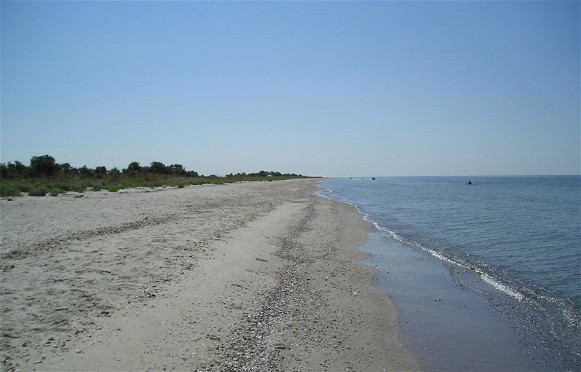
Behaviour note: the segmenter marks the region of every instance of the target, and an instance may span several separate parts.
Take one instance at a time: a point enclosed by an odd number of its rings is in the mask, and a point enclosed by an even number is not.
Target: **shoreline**
[[[414,353],[422,368],[426,370],[456,370],[489,371],[505,370],[518,371],[539,371],[548,369],[539,353],[529,349],[512,324],[497,308],[503,302],[509,301],[510,306],[519,306],[513,299],[502,293],[490,298],[480,297],[487,290],[486,285],[479,284],[473,273],[458,270],[434,259],[428,252],[402,244],[383,231],[378,231],[371,234],[361,249],[370,255],[364,262],[378,271],[372,282],[390,297],[400,312],[400,337],[405,346]]]
[[[426,370],[544,370],[554,368],[561,370],[577,370],[579,366],[579,343],[578,310],[573,303],[565,300],[572,287],[561,297],[532,283],[523,282],[510,265],[518,256],[535,273],[543,269],[533,260],[537,255],[525,248],[535,245],[535,238],[528,242],[512,237],[524,235],[519,226],[532,226],[532,215],[521,205],[507,203],[503,210],[514,210],[519,219],[507,220],[506,227],[499,225],[498,210],[476,217],[466,226],[465,221],[489,202],[487,196],[515,180],[482,179],[478,184],[483,185],[478,194],[471,193],[477,189],[463,188],[459,178],[412,178],[385,180],[381,183],[331,180],[322,184],[323,194],[334,199],[354,203],[377,229],[359,249],[371,255],[363,262],[378,271],[372,282],[384,291],[400,310],[401,340]],[[553,257],[566,256],[572,250],[564,242],[574,242],[572,235],[563,234],[563,242],[550,238],[554,245]],[[571,198],[573,190],[561,178],[542,181],[546,184],[565,186]],[[551,237],[557,217],[550,226],[539,225],[538,230]],[[506,272],[490,263],[502,258],[506,257]],[[575,274],[570,268],[562,267],[561,278]],[[546,267],[556,269],[560,266],[549,260]],[[557,275],[555,285],[567,288]],[[456,193],[464,197],[464,201],[454,202]],[[538,181],[522,180],[524,186]],[[477,242],[489,242],[479,247]],[[522,194],[523,188],[513,194]],[[559,224],[569,228],[575,225]],[[540,186],[535,194],[542,193]],[[549,241],[541,239],[538,244]]]
[[[320,180],[295,180],[262,183],[250,183],[166,190],[157,193],[91,194],[86,198],[55,198],[2,201],[3,253],[15,248],[25,253],[21,258],[4,259],[1,286],[3,322],[2,355],[5,370],[89,370],[164,369],[201,370],[247,369],[262,370],[419,370],[417,361],[399,342],[398,312],[387,296],[372,285],[373,270],[358,262],[366,255],[356,249],[364,242],[371,226],[355,208],[314,195]]]

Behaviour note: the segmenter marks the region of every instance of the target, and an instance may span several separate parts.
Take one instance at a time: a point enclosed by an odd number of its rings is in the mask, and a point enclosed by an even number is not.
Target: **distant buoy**
[[[472,182],[470,180],[465,184],[469,185],[472,185]]]

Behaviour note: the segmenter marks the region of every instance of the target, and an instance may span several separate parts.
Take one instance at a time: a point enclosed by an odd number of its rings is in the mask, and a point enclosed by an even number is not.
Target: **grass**
[[[79,176],[58,176],[45,178],[9,179],[0,179],[0,197],[17,197],[27,193],[31,196],[44,196],[48,194],[55,196],[73,191],[81,194],[89,190],[95,191],[106,190],[110,192],[116,192],[123,189],[142,187],[150,188],[163,187],[172,187],[183,188],[188,185],[217,184],[224,184],[245,181],[264,181],[289,179],[299,177],[290,177],[284,176],[276,177],[240,176],[229,177],[207,176],[193,177],[169,175],[163,175],[147,173],[140,175],[108,175],[101,178],[97,177],[84,178]]]

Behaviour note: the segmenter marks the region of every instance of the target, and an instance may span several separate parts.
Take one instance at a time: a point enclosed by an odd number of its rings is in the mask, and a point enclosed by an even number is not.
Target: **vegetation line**
[[[132,162],[124,169],[120,170],[116,168],[108,169],[104,166],[98,166],[93,169],[86,167],[74,168],[68,163],[57,164],[53,156],[48,155],[32,156],[29,167],[18,161],[5,163],[0,163],[0,197],[20,196],[26,193],[31,196],[57,195],[69,192],[83,193],[90,190],[95,191],[106,190],[110,192],[115,192],[121,189],[141,187],[175,187],[182,188],[187,185],[220,184],[244,181],[253,181],[278,180],[307,177],[295,174],[284,174],[274,171],[261,171],[254,173],[245,173],[229,174],[222,177],[214,175],[207,176],[201,175],[194,171],[188,171],[180,164],[165,165],[161,162],[155,161],[148,166],[141,166],[139,162]]]

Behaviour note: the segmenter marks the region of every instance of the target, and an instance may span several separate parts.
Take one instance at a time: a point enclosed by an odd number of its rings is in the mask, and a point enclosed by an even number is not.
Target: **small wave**
[[[436,258],[448,263],[465,268],[469,268],[468,266],[447,257],[433,250],[427,248],[423,248],[429,253]]]
[[[521,302],[524,298],[524,295],[517,291],[504,284],[499,282],[492,277],[487,274],[477,271],[479,274],[482,280],[492,286],[496,289],[507,294]]]
[[[426,247],[419,243],[405,238],[398,234],[386,228],[382,227],[374,221],[372,222],[377,228],[390,234],[391,237],[397,241],[404,244],[413,246],[423,250],[439,260],[477,273],[484,282],[490,285],[497,290],[502,292],[522,302],[522,300],[526,297],[518,291],[500,282],[489,275],[481,271],[480,269],[469,264],[465,264],[461,262],[448,257],[441,253]]]
[[[444,255],[436,251],[426,247],[419,243],[405,238],[398,234],[386,228],[382,227],[374,221],[372,222],[377,228],[390,234],[391,237],[395,240],[406,245],[410,245],[416,247],[425,251],[434,257],[440,260],[460,267],[469,268],[468,266],[461,263],[457,261],[447,257]]]
[[[523,294],[507,285],[502,283],[491,276],[483,272],[477,267],[470,264],[466,264],[446,256],[415,241],[407,239],[393,231],[380,225],[360,209],[359,206],[353,203],[334,197],[323,195],[320,192],[319,195],[354,207],[363,217],[367,221],[373,224],[376,229],[386,232],[395,240],[405,245],[416,247],[428,253],[439,260],[474,272],[479,275],[482,280],[497,290],[506,294],[520,301],[522,301],[525,297]],[[332,193],[333,190],[325,189],[326,192]]]
[[[326,189],[321,189],[314,194],[325,199],[336,201],[340,201],[329,194],[332,194],[333,192],[332,190],[325,188]],[[327,195],[328,194],[330,195]]]

